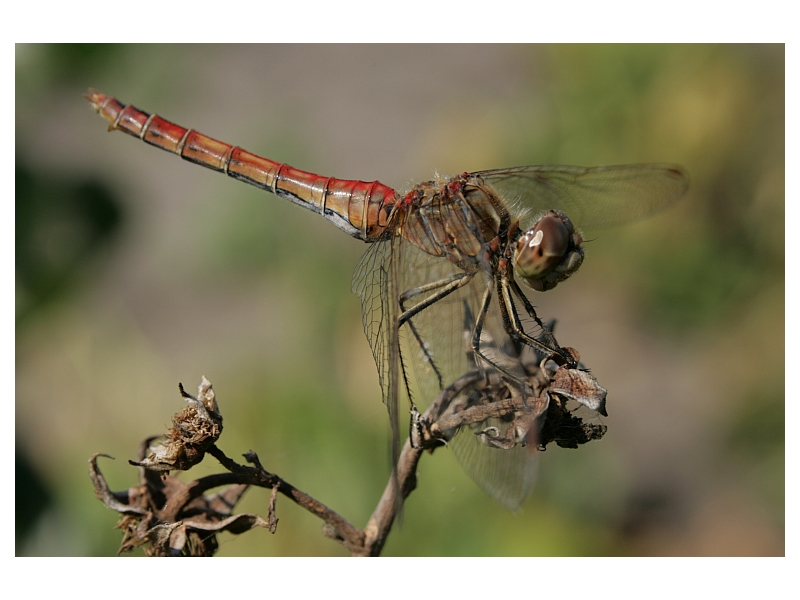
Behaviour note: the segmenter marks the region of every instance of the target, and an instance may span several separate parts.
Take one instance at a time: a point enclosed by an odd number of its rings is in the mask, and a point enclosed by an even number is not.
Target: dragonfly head
[[[546,291],[553,288],[560,282],[567,278],[578,269],[583,260],[582,237],[575,229],[569,218],[560,210],[550,210],[533,227],[522,234],[517,241],[513,253],[513,261],[516,272],[528,286],[538,291]]]

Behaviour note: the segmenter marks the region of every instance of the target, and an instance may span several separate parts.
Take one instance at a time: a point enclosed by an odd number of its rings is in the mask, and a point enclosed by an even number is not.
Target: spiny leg
[[[504,325],[508,334],[514,338],[534,348],[537,348],[547,354],[544,362],[552,357],[557,362],[572,367],[576,365],[574,358],[567,353],[559,346],[554,337],[535,314],[533,307],[515,283],[506,274],[498,275],[499,292],[502,299],[500,303],[503,316]],[[552,343],[552,347],[532,337],[525,332],[520,321],[512,296],[512,288],[516,288],[517,295],[521,298],[526,309],[547,335],[548,341]]]
[[[429,306],[463,286],[471,280],[475,272],[464,272],[462,273],[455,273],[446,278],[407,290],[400,295],[400,305],[403,307],[404,302],[410,299],[435,289],[442,288],[440,291],[426,298],[407,311],[403,312],[398,321],[399,326]]]
[[[449,277],[408,290],[400,295],[399,302],[402,313],[398,320],[398,330],[404,323],[408,324],[417,343],[436,374],[440,389],[444,389],[444,383],[442,375],[429,352],[418,330],[411,319],[417,314],[468,283],[475,273],[455,273]],[[438,288],[439,291],[424,299],[409,310],[405,309],[405,304],[408,300]]]
[[[480,311],[476,320],[471,344],[473,352],[483,361],[498,371],[510,380],[519,385],[522,390],[529,389],[528,384],[521,378],[511,373],[488,356],[481,350],[481,337],[484,323],[491,304],[492,291],[491,286],[487,286],[482,303]],[[498,349],[500,348],[496,341]],[[503,317],[505,322],[505,314]]]
[[[464,348],[466,355],[466,359],[471,369],[483,369],[483,363],[476,359],[476,355],[472,347],[472,341],[473,333],[475,329],[476,321],[468,302],[466,299],[462,300],[464,317],[463,322],[463,339],[465,344]]]
[[[547,339],[547,343],[552,344],[552,348],[560,348],[553,334],[551,329],[542,322],[536,313],[535,308],[530,302],[514,279],[511,278],[507,280],[513,293],[521,300],[527,313],[537,324],[542,330],[544,335]]]

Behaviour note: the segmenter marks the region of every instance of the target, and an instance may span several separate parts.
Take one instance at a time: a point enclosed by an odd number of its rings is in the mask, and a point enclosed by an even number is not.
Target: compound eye
[[[517,273],[525,280],[534,280],[542,278],[554,270],[561,262],[569,249],[570,233],[564,223],[558,217],[546,216],[539,220],[535,227],[529,230],[518,240],[514,255],[514,262]]]

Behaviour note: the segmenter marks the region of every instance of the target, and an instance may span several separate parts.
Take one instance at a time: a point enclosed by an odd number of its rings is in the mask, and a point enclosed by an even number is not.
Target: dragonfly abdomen
[[[184,128],[162,118],[123,104],[114,98],[92,90],[86,97],[103,118],[110,122],[110,130],[118,129],[191,162],[207,167],[276,194],[323,216],[350,235],[367,242],[376,241],[387,226],[389,216],[397,200],[397,194],[393,189],[377,181],[369,182],[331,178],[303,171],[271,160],[219,141],[193,130]]]

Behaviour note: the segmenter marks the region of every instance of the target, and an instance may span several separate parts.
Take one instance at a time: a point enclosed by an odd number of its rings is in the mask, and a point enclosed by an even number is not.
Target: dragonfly
[[[608,227],[636,221],[674,204],[686,193],[689,179],[682,167],[663,163],[591,167],[559,165],[535,165],[462,173],[450,178],[438,177],[400,192],[377,181],[344,180],[307,172],[217,140],[121,102],[94,89],[84,96],[109,125],[109,130],[119,130],[188,160],[265,190],[319,214],[346,233],[370,245],[355,268],[351,287],[361,300],[362,323],[377,366],[383,401],[388,409],[392,432],[392,459],[395,466],[399,455],[400,429],[399,406],[404,395],[413,408],[416,399],[426,403],[476,365],[488,376],[498,376],[525,396],[533,396],[523,358],[526,347],[547,362],[570,369],[580,368],[575,352],[559,345],[550,328],[543,323],[522,286],[537,293],[551,290],[576,272],[584,260],[582,228]],[[468,472],[485,490],[497,485],[497,457],[483,461],[463,452]],[[513,509],[529,492],[529,484],[509,482],[496,500]],[[485,443],[494,430],[473,436],[480,447],[515,456],[510,462],[523,464],[528,456]],[[463,328],[467,312],[475,316],[467,334]]]

